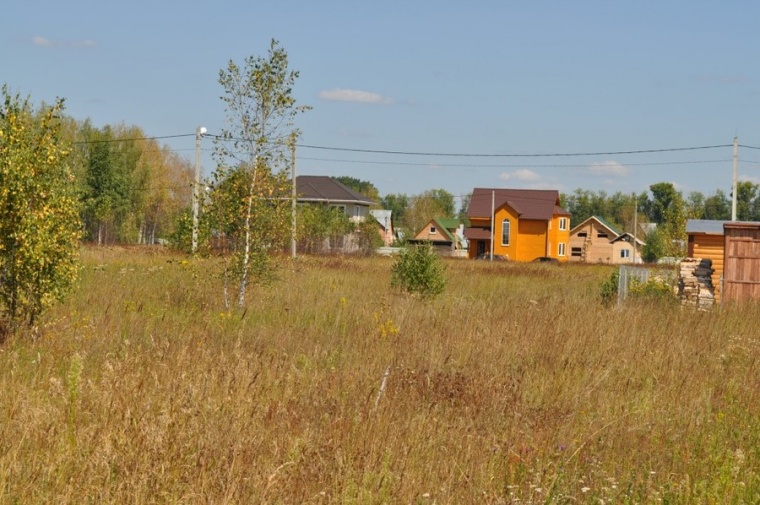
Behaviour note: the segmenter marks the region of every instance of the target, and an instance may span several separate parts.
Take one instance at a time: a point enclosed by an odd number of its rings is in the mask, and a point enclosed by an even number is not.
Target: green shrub
[[[418,294],[425,296],[436,296],[444,291],[446,282],[444,268],[441,260],[430,244],[412,246],[402,249],[392,267],[391,286],[400,288],[406,292]]]
[[[619,274],[619,270],[615,269],[612,273],[609,278],[602,282],[600,295],[603,305],[609,306],[616,302],[618,295]]]
[[[629,296],[637,299],[648,300],[659,302],[666,302],[675,301],[674,289],[671,283],[667,279],[655,276],[646,282],[641,282],[636,279],[632,279],[628,289]]]

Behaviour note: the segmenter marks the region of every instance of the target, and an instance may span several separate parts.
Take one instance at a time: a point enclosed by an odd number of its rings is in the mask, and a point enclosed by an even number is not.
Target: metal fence
[[[632,281],[635,280],[641,284],[645,284],[650,281],[654,277],[671,281],[675,280],[676,272],[673,268],[652,268],[625,266],[619,266],[618,291],[618,306],[627,298]]]

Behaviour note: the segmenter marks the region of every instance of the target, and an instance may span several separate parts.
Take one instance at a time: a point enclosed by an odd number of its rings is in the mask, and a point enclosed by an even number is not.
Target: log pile
[[[712,267],[712,260],[708,259],[694,258],[686,258],[680,262],[679,289],[679,296],[682,305],[695,307],[698,310],[707,310],[711,309],[715,302],[714,293],[714,287],[712,283],[712,275],[714,271]]]

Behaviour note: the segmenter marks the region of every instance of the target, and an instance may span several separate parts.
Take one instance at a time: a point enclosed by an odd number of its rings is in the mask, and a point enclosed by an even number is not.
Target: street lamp
[[[192,253],[195,254],[197,250],[198,242],[198,218],[199,210],[200,188],[201,156],[200,152],[201,144],[201,138],[208,130],[204,127],[197,127],[196,132],[195,163],[195,183],[193,189],[193,200],[192,205],[193,217],[192,240]]]

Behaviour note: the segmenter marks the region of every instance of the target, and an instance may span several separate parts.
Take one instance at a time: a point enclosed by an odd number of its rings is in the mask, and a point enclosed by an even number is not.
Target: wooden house
[[[461,221],[455,218],[434,218],[418,231],[414,237],[408,241],[411,243],[430,243],[441,255],[457,255],[466,249],[466,242],[459,232]]]
[[[688,219],[686,224],[687,244],[687,257],[693,258],[707,259],[711,261],[713,270],[712,279],[712,284],[715,290],[715,300],[720,301],[722,294],[721,280],[724,274],[724,249],[725,245],[724,224],[731,222],[729,221]]]
[[[475,258],[484,254],[492,254],[506,257],[514,261],[531,261],[540,257],[552,257],[562,262],[567,261],[569,253],[568,248],[570,214],[559,205],[559,191],[553,190],[504,189],[474,188],[467,213],[471,225],[465,229],[464,236],[469,242],[469,258]]]
[[[627,232],[622,232],[601,217],[591,216],[570,230],[570,262],[621,264],[638,262],[640,248],[644,245],[643,241]]]
[[[723,285],[723,301],[728,302],[749,300],[760,301],[760,222],[727,222],[723,224],[724,232]]]

